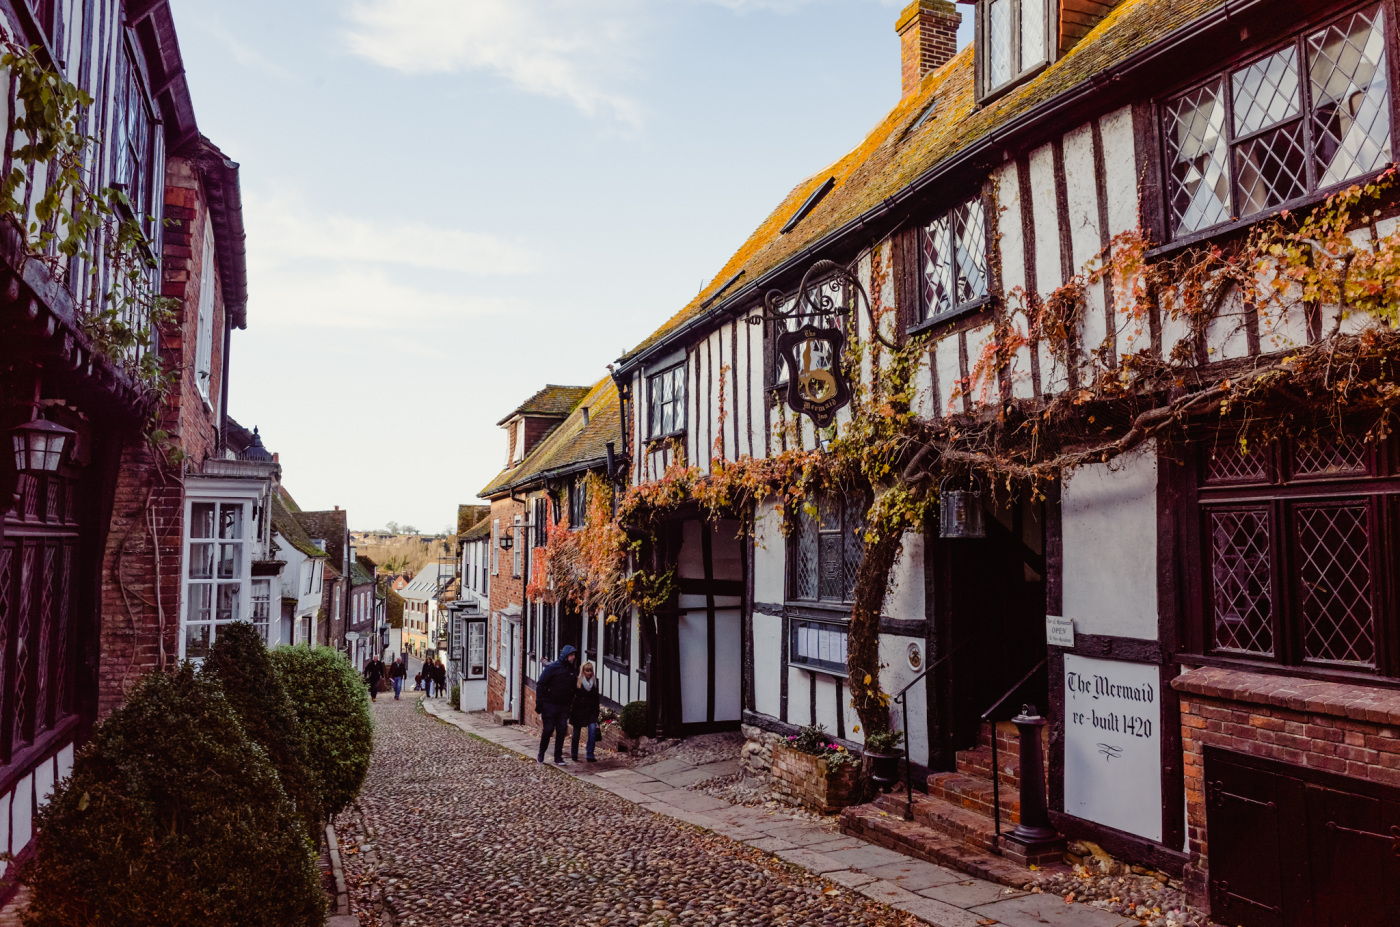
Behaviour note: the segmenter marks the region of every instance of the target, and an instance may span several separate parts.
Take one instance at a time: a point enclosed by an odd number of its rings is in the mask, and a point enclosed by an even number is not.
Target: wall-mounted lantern
[[[511,532],[503,532],[499,539],[499,545],[502,550],[511,550],[513,546],[513,538]]]
[[[972,489],[949,489],[950,476],[941,482],[939,494],[940,516],[940,537],[950,539],[973,539],[985,537],[985,518],[981,500],[981,487],[975,476],[971,479]]]
[[[63,460],[65,451],[70,447],[70,441],[76,434],[73,430],[41,418],[19,425],[9,431],[12,438],[17,473],[51,473],[57,471]]]

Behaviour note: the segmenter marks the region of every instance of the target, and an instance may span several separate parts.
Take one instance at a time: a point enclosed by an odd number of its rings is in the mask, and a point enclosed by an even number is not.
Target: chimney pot
[[[924,76],[946,64],[956,53],[958,27],[961,21],[961,15],[950,0],[913,0],[903,11],[897,21],[896,30],[900,37],[901,51],[902,100],[917,90]]]

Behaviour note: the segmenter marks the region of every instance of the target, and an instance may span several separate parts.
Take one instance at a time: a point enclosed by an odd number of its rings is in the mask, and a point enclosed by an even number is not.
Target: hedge
[[[647,701],[633,701],[626,704],[620,713],[619,724],[624,734],[629,738],[636,739],[646,733],[647,713]]]
[[[310,840],[266,753],[246,736],[236,712],[212,679],[197,676],[188,663],[175,675],[153,674],[144,678],[126,703],[95,729],[92,741],[79,752],[72,773],[37,816],[36,851],[20,875],[31,891],[23,922],[28,927],[68,927],[79,924],[107,927],[310,927],[324,923],[326,901]]]
[[[308,833],[315,841],[323,824],[322,805],[310,763],[304,736],[280,675],[274,667],[260,633],[248,621],[223,626],[200,671],[215,680],[239,717],[249,738],[265,750],[277,771],[285,791],[303,818]]]
[[[369,766],[373,745],[373,728],[369,710],[368,690],[364,681],[345,656],[329,647],[282,646],[271,651],[270,656],[291,701],[302,731],[313,781],[320,795],[320,812],[324,820],[330,820],[353,800],[360,790]]]

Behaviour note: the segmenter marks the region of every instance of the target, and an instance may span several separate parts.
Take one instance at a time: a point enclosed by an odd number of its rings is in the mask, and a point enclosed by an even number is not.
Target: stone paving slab
[[[850,868],[867,869],[890,863],[905,861],[909,858],[890,850],[872,845],[866,845],[855,849],[836,851],[828,855]]]
[[[825,873],[824,877],[835,883],[846,887],[853,888],[875,881],[875,877],[863,872],[852,870],[840,870]]]
[[[847,867],[821,854],[802,848],[778,850],[775,854],[780,858],[816,873],[822,873],[841,870]]]
[[[898,862],[889,863],[871,868],[861,867],[864,871],[877,878],[891,881],[912,892],[921,893],[921,890],[951,883],[967,878],[963,875],[932,864],[916,860],[906,860]],[[995,892],[990,896],[968,904],[984,903],[995,900],[997,896]]]
[[[990,919],[983,915],[937,900],[926,898],[917,898],[913,902],[899,905],[900,909],[908,912],[939,927],[983,927],[988,924]]]
[[[915,903],[924,899],[893,884],[882,880],[877,880],[856,887],[856,891],[874,900],[904,909],[907,905]]]
[[[749,845],[761,850],[768,852],[776,852],[780,850],[788,850],[798,848],[795,844],[781,838],[773,837],[765,837],[753,841],[749,841]]]
[[[964,908],[968,908],[1021,896],[1025,893],[993,883],[975,879],[941,884],[924,889],[912,889],[921,895]]]
[[[1058,895],[1044,894],[1028,894],[1015,898],[973,908],[973,912],[1011,927],[1130,927],[1139,927],[1141,922],[1085,905],[1067,904]]]

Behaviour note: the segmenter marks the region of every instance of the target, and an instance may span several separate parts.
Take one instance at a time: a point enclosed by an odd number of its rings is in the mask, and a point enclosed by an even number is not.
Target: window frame
[[[215,262],[215,241],[212,222],[206,215],[205,230],[202,244],[200,289],[196,315],[196,348],[194,368],[195,386],[208,407],[213,411],[217,393],[212,389],[214,308],[217,273]]]
[[[687,428],[687,414],[688,402],[687,387],[688,379],[687,375],[688,365],[686,359],[656,372],[648,372],[646,376],[647,401],[646,412],[646,424],[648,440],[660,440],[684,434]],[[674,428],[668,431],[661,431],[657,413],[658,389],[664,377],[675,377],[675,393],[669,403],[675,407]]]
[[[463,677],[468,680],[483,680],[487,678],[488,654],[486,619],[482,618],[463,619],[463,644],[462,655]],[[481,649],[481,658],[479,672],[474,671],[471,655],[472,650],[474,633],[479,633],[479,641]]]
[[[847,524],[852,493],[820,493],[815,503],[819,512],[814,516],[805,511],[806,501],[788,512],[789,528],[786,546],[785,602],[789,605],[802,608],[833,609],[848,611],[853,601],[853,581],[844,591],[840,600],[821,595],[821,536],[839,535],[842,539],[842,556],[843,586],[845,565],[851,552],[847,545],[862,543],[855,538],[855,526]],[[803,529],[802,519],[817,519],[817,558],[816,575],[817,593],[815,598],[802,598],[798,590],[798,559],[800,555],[800,534]],[[841,527],[835,530],[822,528],[820,522],[821,495],[841,497]],[[861,502],[868,503],[869,499],[862,494],[856,494]]]
[[[1172,88],[1153,102],[1153,129],[1157,134],[1156,155],[1161,166],[1157,198],[1160,210],[1162,246],[1150,252],[1150,256],[1247,227],[1281,213],[1306,208],[1353,184],[1364,184],[1387,170],[1389,164],[1322,187],[1317,180],[1315,115],[1306,61],[1308,37],[1372,8],[1391,25],[1380,28],[1385,43],[1385,73],[1389,103],[1391,159],[1395,161],[1400,150],[1400,129],[1397,125],[1396,56],[1400,50],[1392,8],[1381,0],[1352,4],[1340,12],[1329,11],[1298,22],[1287,33],[1255,47],[1207,73]],[[1169,108],[1177,101],[1214,84],[1219,88],[1222,102],[1228,197],[1226,220],[1198,229],[1177,232],[1172,200],[1176,184],[1170,148]],[[1236,158],[1237,148],[1276,132],[1295,121],[1301,125],[1305,166],[1304,193],[1243,216]],[[1298,114],[1236,137],[1232,76],[1289,48],[1294,49],[1298,76]]]
[[[1400,470],[1393,441],[1365,450],[1366,469],[1333,473],[1299,473],[1293,466],[1295,447],[1285,438],[1257,450],[1264,465],[1259,473],[1232,479],[1211,477],[1208,469],[1211,455],[1220,449],[1215,441],[1205,438],[1194,441],[1185,466],[1178,467],[1183,502],[1172,520],[1181,544],[1183,628],[1182,656],[1188,662],[1400,688],[1400,604],[1395,597],[1400,590],[1400,570],[1390,564],[1400,546]],[[1299,536],[1299,511],[1365,506],[1370,628],[1374,666],[1306,655],[1305,639],[1308,632],[1303,584],[1305,555]],[[1231,511],[1266,512],[1270,653],[1221,646],[1217,641],[1214,560],[1210,518],[1214,513]]]
[[[973,313],[990,304],[997,288],[993,282],[994,263],[992,259],[992,232],[991,218],[994,205],[980,185],[977,193],[929,215],[916,229],[917,268],[915,275],[916,296],[913,301],[915,310],[910,319],[907,330],[912,335]],[[968,207],[975,202],[981,209],[983,293],[962,302],[956,302],[956,295],[960,289],[960,275],[957,259],[956,232],[950,233],[954,240],[954,249],[949,259],[954,302],[948,310],[931,315],[925,290],[926,266],[925,248],[933,225],[941,220],[954,224],[959,211]]]
[[[839,634],[843,640],[842,650],[844,655],[849,634],[849,621],[820,619],[798,616],[790,616],[787,621],[788,664],[794,666],[835,676],[846,677],[848,673],[846,660],[827,660],[801,655],[799,643],[800,635],[809,631],[818,633]],[[820,645],[818,637],[818,649]]]
[[[977,0],[975,11],[975,91],[978,104],[990,102],[1038,75],[1051,65],[1057,58],[1059,31],[1059,4],[1053,0],[1007,0],[1010,4],[1011,53],[1012,57],[1011,76],[1000,84],[992,85],[990,72],[991,56],[987,51],[990,46],[990,7],[992,0]],[[1028,68],[1020,67],[1021,49],[1022,3],[1043,3],[1044,9],[1044,59]]]
[[[604,664],[619,672],[626,673],[631,669],[631,632],[633,617],[630,610],[624,610],[623,614],[617,616],[617,620],[611,623],[604,616],[601,649],[601,656]],[[621,654],[616,653],[614,648],[621,649]]]
[[[587,482],[586,475],[579,475],[569,485],[569,506],[568,517],[570,530],[579,530],[583,528],[586,522],[587,512]]]
[[[205,655],[191,656],[189,652],[189,633],[191,625],[208,626],[210,632],[205,648],[212,647],[217,638],[218,626],[251,619],[252,556],[256,540],[254,533],[253,510],[256,501],[248,496],[225,495],[214,491],[188,494],[185,501],[182,546],[181,590],[178,658],[201,662]],[[189,574],[194,565],[191,555],[192,545],[210,543],[215,557],[213,571],[210,577],[193,577]],[[223,507],[242,507],[242,538],[224,538],[219,535],[219,521]],[[241,564],[237,577],[218,577],[218,556],[224,544],[239,544]],[[191,538],[195,505],[214,505],[214,532],[210,537]],[[210,611],[211,618],[206,621],[191,621],[192,587],[211,586]],[[238,585],[235,617],[223,620],[217,619],[219,586]]]

